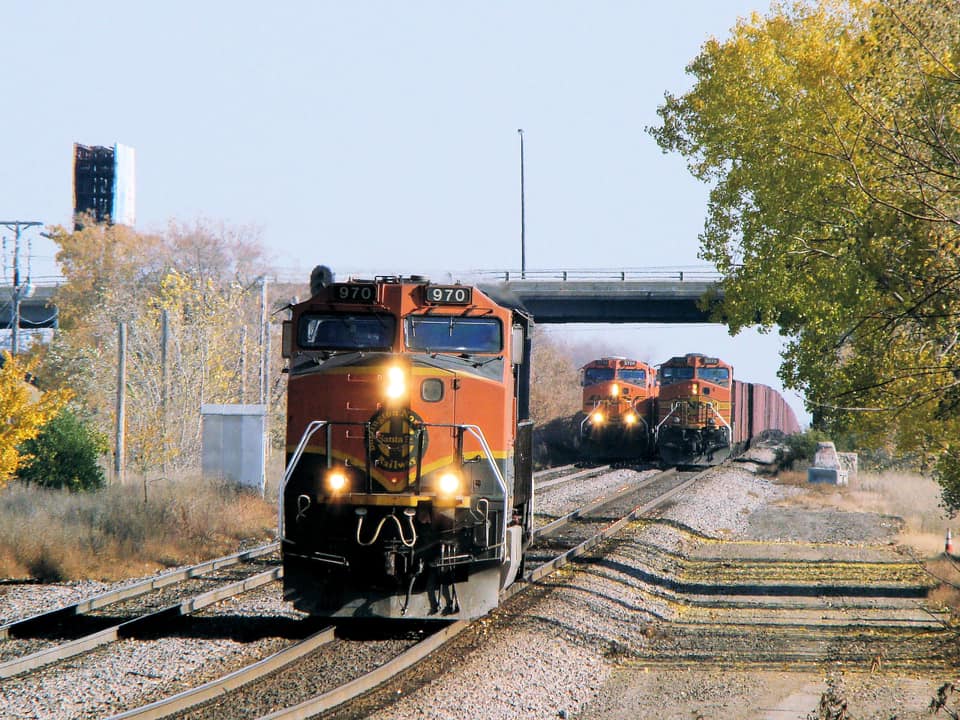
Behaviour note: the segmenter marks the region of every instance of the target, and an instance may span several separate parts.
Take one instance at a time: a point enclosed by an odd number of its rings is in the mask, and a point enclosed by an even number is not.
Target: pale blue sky
[[[320,262],[338,271],[467,275],[473,269],[520,267],[519,127],[525,131],[527,269],[674,266],[695,266],[708,189],[691,179],[682,158],[663,155],[643,128],[654,123],[664,91],[680,92],[690,84],[683,70],[709,36],[723,37],[740,16],[768,9],[766,0],[721,0],[537,2],[166,2],[4,0],[0,5],[0,87],[4,105],[0,127],[0,217],[69,225],[72,205],[72,144],[127,144],[136,150],[137,228],[160,231],[171,218],[255,225],[283,275],[305,275]],[[619,326],[605,328],[568,326],[555,331],[576,342],[602,340],[605,349],[661,362],[674,354],[698,350],[731,360],[742,378],[781,387],[775,376],[779,338],[750,334],[730,340],[723,328]],[[52,249],[34,236],[34,274],[50,274]]]

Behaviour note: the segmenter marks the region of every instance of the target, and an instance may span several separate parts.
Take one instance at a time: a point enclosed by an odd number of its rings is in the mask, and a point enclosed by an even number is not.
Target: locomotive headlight
[[[618,397],[620,393],[620,388],[618,384],[615,383],[610,386],[610,396],[614,398]]]
[[[697,383],[693,383],[691,387],[691,391],[695,396],[698,392],[698,387]]]
[[[334,493],[339,493],[347,486],[347,479],[345,473],[340,470],[333,470],[326,476],[326,482],[329,489]]]
[[[387,371],[387,377],[386,394],[387,398],[394,400],[400,399],[404,397],[406,393],[406,379],[404,371],[400,366],[390,366]]]
[[[441,494],[450,496],[456,494],[460,488],[460,479],[455,473],[449,472],[444,474],[439,478],[438,489]]]
[[[630,426],[634,425],[637,421],[637,416],[634,412],[629,412],[624,415],[624,421],[626,425]]]
[[[592,422],[595,424],[602,424],[604,421],[604,416],[602,412],[598,410],[592,413],[590,417]]]

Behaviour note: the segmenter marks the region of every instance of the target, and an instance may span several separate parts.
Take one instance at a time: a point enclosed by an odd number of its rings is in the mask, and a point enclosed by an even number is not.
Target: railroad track
[[[161,574],[72,604],[0,625],[0,648],[0,679],[12,677],[83,653],[110,642],[151,632],[173,618],[186,616],[210,605],[279,579],[281,575],[276,563],[280,544],[273,542],[248,550]],[[583,470],[570,465],[537,472],[535,476],[546,488],[603,473],[606,467]]]
[[[655,526],[680,536],[683,550],[665,550],[623,535],[611,541],[618,552],[630,554],[644,570],[636,594],[654,596],[669,609],[647,646],[631,650],[623,662],[670,668],[710,663],[719,667],[764,668],[813,666],[829,656],[839,663],[879,670],[950,665],[950,648],[939,617],[917,607],[924,583],[915,565],[876,558],[862,548],[852,548],[850,557],[823,561],[821,547],[787,543],[778,557],[769,556],[769,543],[724,543],[652,516],[697,477],[689,473],[658,473],[610,487],[601,507],[585,507],[562,515],[541,518],[523,582],[507,590],[504,604],[527,588],[547,590],[541,579],[603,541],[597,529],[613,535],[627,523]],[[270,718],[305,717],[334,711],[337,717],[361,717],[351,700],[397,676],[470,627],[470,623],[455,623],[430,629],[410,626],[401,634],[358,635],[355,627],[326,628],[258,663],[155,704],[112,716],[115,720],[138,717],[225,718],[249,717]],[[603,560],[585,567],[589,573],[600,573]],[[345,655],[357,660],[349,670],[343,667]]]
[[[244,708],[244,717],[279,718],[306,718],[342,705],[404,672],[474,624],[465,620],[446,624],[404,625],[399,637],[356,638],[350,634],[358,629],[349,623],[328,627],[256,664],[152,704],[112,716],[111,720],[175,717],[196,719],[237,718],[237,708]],[[536,530],[536,544],[554,547],[554,553],[539,551],[531,568],[528,564],[524,582],[517,583],[504,593],[503,603],[620,530],[625,524],[657,504],[667,500],[696,479],[696,475],[668,472],[634,482],[624,482],[601,498]],[[338,657],[348,652],[361,670],[352,677],[344,677]],[[269,702],[270,698],[301,696],[297,701],[287,700],[285,708]],[[304,678],[311,678],[310,687],[305,687]]]
[[[540,471],[534,474],[534,485],[536,491],[543,491],[558,485],[563,485],[578,480],[590,478],[608,472],[611,468],[610,464],[581,469],[574,465],[567,465]]]
[[[188,615],[225,599],[275,581],[282,576],[277,565],[278,543],[270,543],[259,547],[163,574],[66,606],[11,622],[0,628],[0,679],[9,678],[56,662],[63,661],[119,639],[154,632],[174,618]]]
[[[178,634],[200,637],[243,637],[252,635],[257,639],[277,635],[277,641],[304,633],[291,627],[268,627],[276,611],[268,610],[268,618],[236,618],[231,628],[229,619],[217,619],[216,604],[257,587],[266,587],[281,576],[276,563],[278,544],[269,543],[261,547],[174,571],[120,588],[58,609],[14,621],[0,627],[0,697],[4,694],[3,680],[14,682],[42,671],[36,682],[46,683],[47,679],[56,677],[58,665],[66,662],[77,668],[101,662],[113,662],[104,648],[118,640],[129,638],[154,638]],[[584,471],[573,466],[536,473],[538,481],[547,476],[551,488],[603,470]],[[148,669],[133,673],[149,679],[161,676]],[[293,626],[297,621],[281,616],[277,622]],[[70,659],[92,651],[91,657],[82,661]],[[262,645],[273,646],[280,643],[271,641]]]

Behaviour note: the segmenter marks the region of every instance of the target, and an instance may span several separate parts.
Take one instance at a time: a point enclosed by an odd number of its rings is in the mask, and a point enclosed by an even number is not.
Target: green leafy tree
[[[105,486],[105,475],[98,463],[99,458],[109,450],[107,437],[82,420],[71,409],[64,409],[44,426],[36,437],[23,443],[22,450],[29,458],[18,470],[17,475],[23,481],[47,487],[64,488],[73,491],[83,491],[96,489]]]
[[[738,23],[726,41],[710,40],[687,69],[696,82],[684,96],[667,95],[659,111],[663,124],[650,130],[663,149],[683,153],[694,176],[713,185],[700,253],[725,273],[723,312],[733,332],[758,322],[767,331],[777,327],[789,339],[780,373],[786,385],[802,390],[820,428],[855,435],[865,443],[917,453],[936,469],[948,508],[960,510],[960,266],[960,4],[957,0],[810,0],[774,6],[765,18],[756,14]]]

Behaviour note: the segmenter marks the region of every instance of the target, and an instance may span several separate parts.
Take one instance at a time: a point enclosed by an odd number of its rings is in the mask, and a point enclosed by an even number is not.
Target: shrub
[[[108,450],[107,438],[81,419],[71,410],[65,409],[44,426],[37,437],[22,443],[21,451],[30,458],[19,468],[17,475],[22,481],[46,487],[67,489],[71,491],[86,491],[104,487],[106,480],[104,472],[97,462],[100,456]]]
[[[829,437],[824,433],[817,430],[811,429],[800,433],[790,435],[786,437],[785,441],[789,449],[789,457],[787,461],[805,460],[812,463],[816,452],[817,443],[821,442],[828,441]]]

